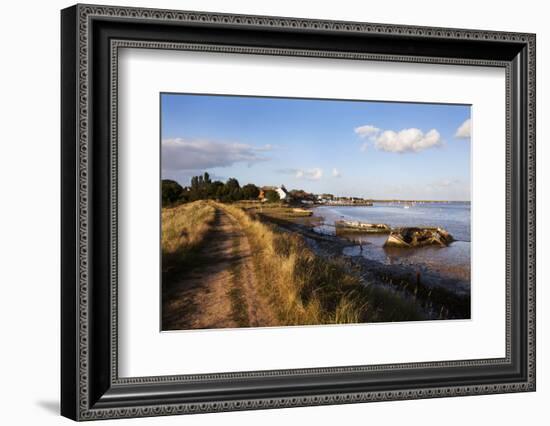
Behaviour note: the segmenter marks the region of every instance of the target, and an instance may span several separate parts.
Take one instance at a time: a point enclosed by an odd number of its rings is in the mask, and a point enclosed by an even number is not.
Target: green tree
[[[172,205],[179,201],[184,201],[184,190],[182,186],[175,181],[166,179],[161,181],[162,203],[163,207],[167,206]]]
[[[280,201],[280,197],[278,193],[274,190],[267,190],[265,193],[265,198],[266,198],[268,202],[273,203],[278,202]]]
[[[189,192],[191,200],[195,200],[212,198],[212,182],[208,173],[206,171],[203,175],[197,176],[193,176],[191,180],[191,184]]]
[[[237,201],[242,199],[242,194],[241,190],[240,185],[237,179],[233,178],[229,178],[225,185],[225,197],[224,201]]]
[[[240,189],[240,185],[237,179],[233,178],[229,178],[225,184],[227,188],[230,192],[236,190]]]
[[[223,196],[224,183],[220,181],[215,181],[210,184],[209,189],[209,198],[214,199],[221,200]]]
[[[259,189],[256,185],[252,184],[247,184],[242,187],[242,195],[243,199],[247,199],[249,200],[253,199],[257,199],[260,193]]]

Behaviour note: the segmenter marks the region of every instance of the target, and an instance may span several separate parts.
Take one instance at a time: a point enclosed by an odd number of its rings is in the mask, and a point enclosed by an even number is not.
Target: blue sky
[[[192,176],[208,171],[213,177],[224,181],[231,176],[237,178],[241,184],[252,183],[259,185],[284,185],[289,189],[303,189],[310,192],[381,199],[397,198],[412,199],[470,200],[470,106],[460,105],[249,97],[174,94],[161,94],[161,117],[162,177],[187,185]]]

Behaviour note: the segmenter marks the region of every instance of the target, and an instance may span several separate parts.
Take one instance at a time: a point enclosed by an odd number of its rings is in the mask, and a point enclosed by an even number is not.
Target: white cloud
[[[410,128],[396,132],[392,130],[384,130],[375,140],[375,147],[379,150],[390,152],[402,153],[411,152],[419,152],[442,144],[442,140],[438,131],[433,129],[424,134],[420,129],[414,128]]]
[[[455,134],[455,137],[458,138],[465,139],[469,139],[471,136],[471,119],[467,119],[460,125]]]
[[[363,138],[370,138],[374,137],[378,134],[380,133],[381,129],[378,128],[372,125],[364,125],[355,128],[354,131],[356,134]]]
[[[301,169],[288,168],[286,169],[280,169],[276,171],[279,173],[293,175],[296,179],[316,180],[320,180],[323,175],[323,171],[321,168]]]
[[[271,146],[265,146],[258,148],[247,144],[237,143],[229,143],[206,140],[196,140],[180,138],[162,139],[162,166],[163,170],[202,170],[217,167],[228,167],[236,163],[245,163],[250,165],[267,159],[260,154],[270,150]]]
[[[337,178],[341,177],[341,173],[340,172],[337,168],[333,168],[332,171],[332,175],[333,177],[337,177]]]
[[[323,174],[323,173],[322,169],[318,168],[311,168],[313,169],[304,170],[300,170],[296,175],[297,178],[303,178],[309,180],[318,180],[322,178]]]
[[[368,151],[370,143],[375,145],[376,149],[388,152],[395,152],[399,153],[412,152],[418,152],[442,144],[442,140],[438,131],[433,129],[424,134],[420,129],[414,128],[410,128],[397,131],[381,129],[373,125],[370,124],[361,126],[355,128],[354,131],[360,138],[368,140],[361,145],[360,150],[363,152]]]

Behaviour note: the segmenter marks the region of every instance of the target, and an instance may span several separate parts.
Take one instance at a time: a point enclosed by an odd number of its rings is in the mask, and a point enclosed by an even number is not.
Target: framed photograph
[[[62,369],[61,412],[73,420],[85,420],[531,391],[535,391],[535,35],[502,32],[84,5],[77,5],[61,11],[62,85]]]

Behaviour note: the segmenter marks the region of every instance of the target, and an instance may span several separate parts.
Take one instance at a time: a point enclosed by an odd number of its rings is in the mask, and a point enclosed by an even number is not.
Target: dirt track
[[[171,330],[248,327],[269,326],[274,324],[274,317],[263,297],[260,295],[252,261],[250,245],[246,236],[236,221],[220,208],[216,209],[214,224],[198,254],[199,262],[192,270],[170,283],[163,283],[162,330]]]

